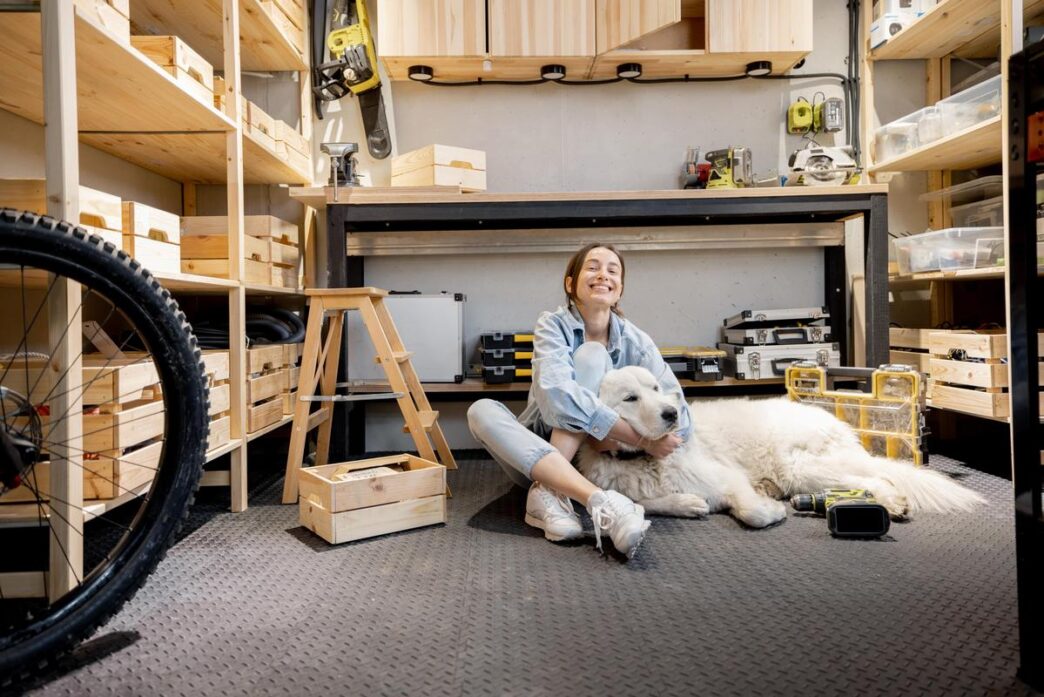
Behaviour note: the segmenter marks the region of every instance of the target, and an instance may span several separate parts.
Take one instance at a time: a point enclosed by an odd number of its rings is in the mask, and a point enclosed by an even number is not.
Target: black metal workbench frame
[[[491,235],[502,229],[623,227],[644,226],[758,224],[837,222],[862,214],[864,233],[864,261],[867,364],[873,366],[888,362],[887,194],[854,188],[842,194],[781,195],[769,189],[764,196],[659,198],[621,195],[610,200],[586,199],[579,193],[576,200],[542,200],[535,194],[533,200],[450,202],[388,203],[336,203],[327,205],[327,275],[318,282],[325,287],[357,287],[366,285],[364,256],[347,257],[346,235],[363,232],[376,233],[460,230],[488,231]],[[842,328],[849,324],[845,297],[845,251],[843,246],[825,246],[825,305],[830,309],[832,325]],[[351,422],[349,450],[359,453],[363,436],[358,409]],[[849,364],[849,348],[841,331],[841,363]]]
[[[1044,445],[1044,428],[1040,421],[1039,397],[1040,393],[1037,333],[1041,326],[1039,305],[1044,289],[1037,271],[1036,236],[1036,176],[1044,167],[1044,157],[1034,155],[1029,146],[1031,134],[1030,116],[1044,111],[1044,41],[1010,57],[1008,79],[1009,147],[1008,151],[1009,221],[1006,257],[1008,264],[1008,315],[1011,417],[1012,471],[1014,492],[1020,658],[1019,677],[1038,690],[1044,691],[1044,513],[1042,509],[1042,479],[1041,450]]]

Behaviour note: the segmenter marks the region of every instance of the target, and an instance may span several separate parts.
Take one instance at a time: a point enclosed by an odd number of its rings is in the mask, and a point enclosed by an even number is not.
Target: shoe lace
[[[553,491],[541,485],[540,492],[545,504],[545,510],[550,514],[555,514],[554,517],[571,517],[575,516],[571,500],[567,495]],[[558,504],[556,508],[555,504]]]
[[[597,551],[603,551],[602,547],[601,534],[603,529],[607,530],[615,524],[616,517],[613,511],[607,508],[605,504],[593,506],[590,512],[593,524]]]

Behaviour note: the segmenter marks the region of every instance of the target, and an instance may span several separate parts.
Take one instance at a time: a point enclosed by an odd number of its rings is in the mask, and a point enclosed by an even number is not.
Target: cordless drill
[[[829,530],[835,537],[853,537],[860,538],[879,537],[888,532],[890,525],[889,517],[886,509],[874,499],[873,494],[865,490],[826,490],[815,494],[800,494],[792,497],[791,504],[796,511],[812,511],[826,516]]]

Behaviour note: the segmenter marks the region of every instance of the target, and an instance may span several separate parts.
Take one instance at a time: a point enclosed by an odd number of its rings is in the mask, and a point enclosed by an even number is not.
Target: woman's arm
[[[531,393],[538,406],[542,418],[551,427],[573,432],[585,432],[600,440],[606,437],[620,418],[615,411],[604,405],[593,392],[576,383],[573,361],[573,347],[568,333],[571,329],[552,313],[544,312],[538,320],[534,334],[533,383]]]

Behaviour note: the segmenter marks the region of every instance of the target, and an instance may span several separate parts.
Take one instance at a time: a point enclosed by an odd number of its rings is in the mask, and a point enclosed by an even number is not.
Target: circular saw
[[[852,183],[859,170],[854,155],[854,151],[851,146],[821,147],[806,147],[791,154],[788,164],[793,174],[791,179],[795,185],[839,185]]]

